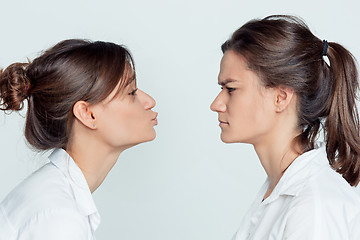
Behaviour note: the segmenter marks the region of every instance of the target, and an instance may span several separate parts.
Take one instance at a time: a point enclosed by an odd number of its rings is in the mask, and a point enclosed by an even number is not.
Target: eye
[[[235,88],[226,87],[226,88],[228,92],[229,93],[233,92],[235,89]],[[225,87],[221,87],[222,91],[224,88]]]
[[[235,89],[236,88],[231,88],[227,87],[226,89],[227,89],[229,93],[233,92]]]
[[[139,89],[135,89],[128,94],[134,96],[136,95],[136,91]]]

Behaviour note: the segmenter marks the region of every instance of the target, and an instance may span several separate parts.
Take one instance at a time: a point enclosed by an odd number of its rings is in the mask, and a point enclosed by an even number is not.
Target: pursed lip
[[[154,125],[154,126],[158,125],[158,120],[157,119],[158,113],[155,113],[155,116],[152,120],[152,121]]]
[[[157,120],[158,113],[155,112],[155,114],[154,118],[151,119],[153,120]]]

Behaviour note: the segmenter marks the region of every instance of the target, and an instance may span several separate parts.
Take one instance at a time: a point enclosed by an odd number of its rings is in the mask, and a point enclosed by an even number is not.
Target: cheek
[[[228,104],[227,111],[230,119],[228,120],[233,121],[234,121],[233,124],[238,123],[244,123],[248,121],[252,122],[256,120],[258,117],[257,118],[258,112],[258,106],[257,101],[258,100],[253,97],[252,96],[248,97],[244,95],[239,95],[241,96],[235,96],[231,98],[228,102]]]
[[[130,135],[136,133],[138,129],[141,129],[144,124],[140,124],[144,121],[144,111],[141,107],[132,104],[127,106],[123,106],[115,111],[114,112],[113,118],[111,122],[112,125],[116,125],[115,129],[123,135]]]
[[[98,131],[101,136],[107,141],[108,141],[119,136],[119,133],[126,133],[128,128],[130,123],[131,124],[130,120],[134,118],[134,114],[131,110],[131,108],[128,108],[125,104],[113,103],[109,103],[103,111],[99,115],[98,120]]]
[[[256,132],[263,132],[264,128],[268,128],[267,126],[267,122],[270,116],[268,111],[267,106],[264,102],[264,99],[261,99],[257,96],[250,96],[246,97],[242,96],[232,99],[229,103],[228,110],[230,126],[234,134],[248,135],[256,134]]]
[[[151,122],[150,116],[147,115],[141,104],[135,103],[130,104],[125,104],[113,106],[107,109],[107,113],[103,115],[103,118],[101,132],[102,138],[109,144],[115,146],[119,145],[136,144],[141,142],[150,140],[150,138],[154,138],[154,131],[152,127]],[[105,115],[107,118],[105,119]]]

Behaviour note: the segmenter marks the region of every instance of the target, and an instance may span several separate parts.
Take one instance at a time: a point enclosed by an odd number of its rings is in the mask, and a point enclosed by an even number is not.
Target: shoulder
[[[360,211],[360,197],[345,179],[330,166],[324,148],[319,148],[321,149],[314,150],[312,155],[304,159],[303,167],[300,180],[294,182],[297,184],[302,186],[296,192],[294,199],[294,203],[299,206],[307,206],[311,208],[313,206],[325,210],[330,213],[336,212],[335,205],[339,210],[339,207],[347,212],[355,212]]]
[[[313,198],[313,202],[318,204],[322,209],[332,212],[335,211],[335,205],[339,210],[339,206],[343,212],[344,211],[351,215],[352,212],[360,212],[360,196],[356,193],[354,188],[338,173],[329,166],[327,166],[320,171],[309,179],[303,190],[299,194],[299,199]]]
[[[288,219],[286,229],[288,236],[292,235],[301,236],[311,236],[311,239],[353,239],[349,237],[354,235],[355,226],[360,224],[360,197],[341,175],[337,173],[329,166],[318,172],[309,178],[303,188],[297,195],[293,197],[288,213]]]
[[[2,212],[11,224],[17,227],[21,225],[26,220],[40,212],[44,211],[44,209],[56,209],[60,207],[68,209],[76,209],[76,205],[74,199],[70,185],[65,176],[52,164],[48,163],[31,175],[21,183],[11,192],[9,194],[0,205]]]
[[[18,238],[26,240],[29,239],[37,239],[41,240],[44,239],[60,240],[65,239],[69,240],[76,239],[87,239],[90,232],[89,224],[86,217],[80,214],[72,209],[64,208],[59,208],[55,209],[45,209],[35,214],[24,223],[18,230]]]

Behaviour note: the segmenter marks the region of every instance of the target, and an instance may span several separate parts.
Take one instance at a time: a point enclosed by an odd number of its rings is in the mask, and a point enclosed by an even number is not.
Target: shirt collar
[[[295,159],[287,169],[281,178],[271,194],[263,203],[266,204],[270,203],[275,200],[281,195],[297,196],[307,182],[309,178],[322,168],[325,166],[329,166],[329,163],[327,159],[326,149],[324,144],[320,144],[314,149],[304,153]],[[265,184],[269,185],[269,180],[267,179]]]
[[[65,176],[68,179],[73,191],[74,197],[77,204],[78,208],[83,215],[89,216],[91,224],[94,230],[97,228],[100,223],[100,216],[95,205],[93,198],[84,175],[73,159],[71,157],[64,149],[56,148],[49,157],[49,159]]]

